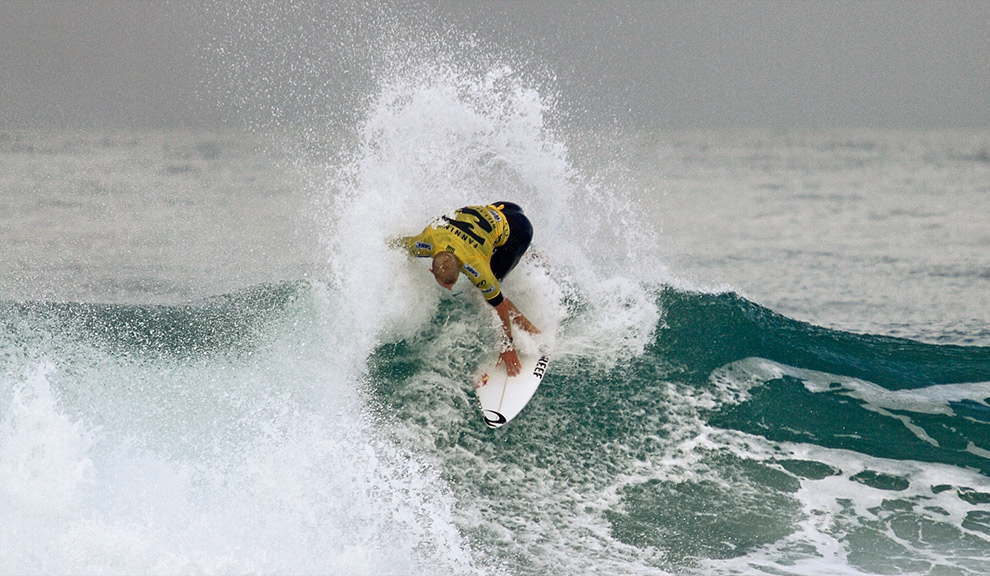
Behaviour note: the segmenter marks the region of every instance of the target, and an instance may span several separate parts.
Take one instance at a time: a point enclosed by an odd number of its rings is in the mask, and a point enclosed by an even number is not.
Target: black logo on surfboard
[[[538,377],[541,381],[545,374],[549,361],[549,357],[544,355],[539,358],[534,368],[533,372],[533,376]]]
[[[505,416],[493,410],[484,410],[483,415],[484,420],[487,425],[492,428],[497,428],[508,421]]]

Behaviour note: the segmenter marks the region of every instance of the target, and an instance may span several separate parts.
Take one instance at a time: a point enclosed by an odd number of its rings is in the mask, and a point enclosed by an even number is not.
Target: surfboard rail
[[[522,411],[532,398],[546,373],[550,361],[549,354],[541,353],[530,355],[520,354],[521,370],[519,374],[513,377],[508,376],[505,366],[497,363],[491,363],[483,369],[475,380],[476,399],[484,421],[490,428],[499,428],[513,419]]]

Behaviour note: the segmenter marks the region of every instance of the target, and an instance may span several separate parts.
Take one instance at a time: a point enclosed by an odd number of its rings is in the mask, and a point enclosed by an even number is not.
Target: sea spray
[[[328,292],[318,286],[303,283],[255,288],[253,294],[175,308],[61,305],[62,318],[7,308],[4,324],[21,327],[0,342],[5,351],[15,352],[28,331],[36,336],[31,355],[51,358],[42,364],[5,353],[0,465],[6,522],[0,567],[11,573],[68,573],[89,570],[106,573],[293,571],[340,573],[429,573],[438,566],[450,574],[476,573],[450,518],[450,500],[436,485],[435,473],[381,437],[369,424],[346,351],[335,363],[337,339],[325,336]],[[167,320],[181,311],[192,323],[207,317],[229,326],[247,323],[264,332],[260,340],[246,332],[220,346],[210,345],[208,333],[181,329]],[[108,339],[99,327],[124,318],[141,332],[121,331]],[[251,301],[281,303],[251,310]]]
[[[331,167],[333,176],[326,191],[327,243],[336,282],[352,286],[358,301],[352,307],[382,313],[379,330],[390,330],[416,319],[421,323],[439,296],[422,263],[411,262],[387,244],[397,236],[414,234],[439,215],[460,206],[506,200],[521,204],[537,230],[526,264],[505,282],[507,292],[525,312],[546,323],[550,334],[572,314],[591,315],[596,325],[562,336],[571,340],[559,352],[579,354],[598,348],[594,355],[610,363],[641,350],[660,313],[642,285],[665,274],[652,247],[631,242],[646,228],[610,190],[597,188],[571,165],[566,146],[549,127],[554,105],[504,65],[480,74],[426,63],[409,75],[393,75],[366,112],[353,152],[343,165]]]

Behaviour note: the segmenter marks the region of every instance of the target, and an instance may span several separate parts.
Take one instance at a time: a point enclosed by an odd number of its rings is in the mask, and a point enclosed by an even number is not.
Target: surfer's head
[[[447,252],[440,252],[433,257],[431,272],[432,272],[438,284],[446,289],[451,290],[458,280],[460,263],[454,254]]]

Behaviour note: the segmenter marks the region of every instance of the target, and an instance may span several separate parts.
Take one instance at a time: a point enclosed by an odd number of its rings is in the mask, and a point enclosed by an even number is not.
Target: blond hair
[[[453,253],[443,251],[436,254],[433,258],[433,266],[432,271],[437,281],[444,285],[453,285],[457,281],[459,272],[460,262]]]

